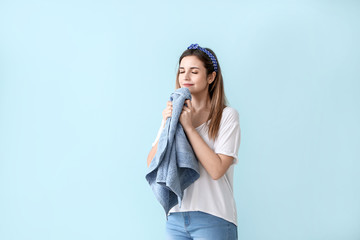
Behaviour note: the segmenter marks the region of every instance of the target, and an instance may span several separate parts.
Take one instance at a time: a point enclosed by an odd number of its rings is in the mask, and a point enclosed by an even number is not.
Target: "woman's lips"
[[[188,87],[194,85],[192,84],[182,84],[186,87]]]

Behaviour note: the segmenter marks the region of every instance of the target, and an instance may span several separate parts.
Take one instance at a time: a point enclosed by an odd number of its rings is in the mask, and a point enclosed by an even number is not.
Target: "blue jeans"
[[[169,240],[234,240],[238,240],[237,231],[237,226],[234,224],[219,217],[206,213],[198,211],[191,211],[189,212],[179,212],[171,213],[168,217],[166,225],[166,239]]]

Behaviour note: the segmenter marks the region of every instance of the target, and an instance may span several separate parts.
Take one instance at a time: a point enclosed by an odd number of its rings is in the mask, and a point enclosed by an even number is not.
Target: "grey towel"
[[[191,100],[191,94],[188,88],[178,88],[171,94],[170,99],[173,105],[172,116],[166,120],[166,124],[160,136],[157,151],[150,165],[146,178],[150,185],[156,197],[164,209],[167,215],[170,209],[179,203],[181,205],[184,190],[200,177],[199,170],[199,163],[183,129],[183,128],[179,120],[186,98]]]

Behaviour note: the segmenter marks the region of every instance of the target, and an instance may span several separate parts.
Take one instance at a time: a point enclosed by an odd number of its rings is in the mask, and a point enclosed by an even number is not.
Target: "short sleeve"
[[[155,140],[152,144],[152,148],[153,147],[157,144],[156,143],[159,139],[163,129],[164,129],[166,121],[165,123],[164,119],[162,119],[161,125],[159,129]]]
[[[214,152],[218,154],[222,154],[234,157],[233,163],[236,164],[238,161],[238,153],[240,145],[241,136],[241,132],[238,112],[233,108],[228,107],[227,111],[224,110],[219,130],[218,135],[214,142]]]

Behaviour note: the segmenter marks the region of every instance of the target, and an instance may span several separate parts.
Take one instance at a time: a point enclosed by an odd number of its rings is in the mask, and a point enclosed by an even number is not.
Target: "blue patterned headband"
[[[217,71],[217,62],[215,57],[207,50],[203,48],[202,48],[197,44],[192,44],[186,49],[198,49],[202,51],[207,54],[210,58],[213,64],[214,70],[216,73]]]

